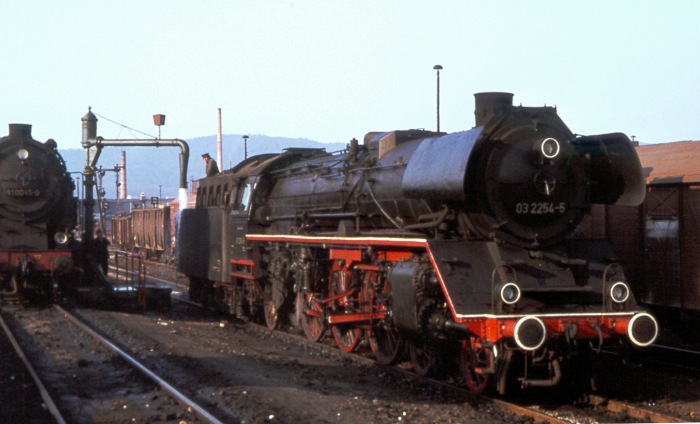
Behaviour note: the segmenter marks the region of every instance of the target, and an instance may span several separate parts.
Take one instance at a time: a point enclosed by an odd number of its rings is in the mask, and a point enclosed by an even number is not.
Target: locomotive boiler
[[[362,144],[353,139],[345,151],[331,154],[319,149],[287,149],[284,153],[253,156],[224,173],[199,181],[196,208],[182,211],[178,268],[190,278],[190,295],[205,304],[224,308],[242,318],[261,316],[272,330],[284,322],[299,326],[310,340],[319,340],[329,331],[342,351],[354,351],[366,340],[378,362],[390,365],[407,351],[416,373],[427,375],[456,366],[469,389],[480,393],[490,381],[500,394],[514,387],[581,385],[587,381],[591,357],[605,345],[648,346],[659,333],[656,320],[636,304],[623,270],[606,240],[577,237],[576,228],[594,204],[637,205],[644,200],[645,187],[639,160],[628,138],[620,133],[578,137],[569,130],[553,107],[514,107],[511,93],[477,93],[475,110],[476,124],[471,130],[449,134],[419,130],[368,133]]]
[[[71,177],[53,139],[42,143],[31,138],[31,125],[9,124],[9,135],[0,139],[0,295],[4,298],[28,299],[44,302],[53,300],[55,288],[65,285],[73,270],[73,261],[68,237],[76,222],[76,203],[72,196],[74,185]]]

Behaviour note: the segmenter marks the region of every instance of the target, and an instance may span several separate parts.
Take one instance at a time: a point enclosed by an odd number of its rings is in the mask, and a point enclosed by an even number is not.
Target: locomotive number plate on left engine
[[[13,189],[6,189],[5,192],[6,196],[11,197],[21,197],[28,198],[26,197],[38,198],[42,196],[42,191],[39,189],[26,188],[28,189],[20,188],[15,188]]]

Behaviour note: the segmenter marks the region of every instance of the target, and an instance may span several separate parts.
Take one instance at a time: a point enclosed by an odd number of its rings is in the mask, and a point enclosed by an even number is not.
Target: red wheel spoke
[[[471,340],[468,339],[464,341],[460,356],[460,370],[465,381],[467,387],[473,394],[480,394],[486,389],[488,381],[488,376],[482,373],[478,361],[478,351],[482,348],[474,346]]]
[[[308,340],[316,342],[322,339],[325,333],[326,328],[324,319],[323,308],[312,294],[308,293],[304,294],[300,292],[297,296],[297,302],[301,302],[300,308],[303,312],[300,317],[303,330]]]

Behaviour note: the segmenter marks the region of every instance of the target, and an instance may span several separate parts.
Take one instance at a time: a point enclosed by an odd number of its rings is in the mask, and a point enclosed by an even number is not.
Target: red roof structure
[[[655,185],[666,184],[687,184],[700,182],[700,141],[682,141],[678,142],[665,143],[639,146],[636,149],[642,164],[646,183]]]

